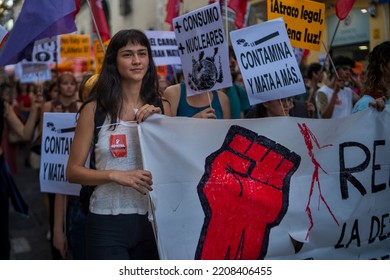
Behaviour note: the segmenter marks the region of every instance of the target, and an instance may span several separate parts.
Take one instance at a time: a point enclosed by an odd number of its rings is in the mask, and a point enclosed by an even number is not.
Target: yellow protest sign
[[[62,35],[60,36],[61,54],[61,58],[77,58],[84,57],[89,58],[90,56],[90,35]]]
[[[97,39],[95,39],[94,42],[94,53],[96,66],[95,71],[95,73],[99,73],[103,63],[104,57],[104,52],[101,45],[100,41]],[[104,47],[106,50],[110,41],[110,40],[108,40],[104,42]]]
[[[300,0],[267,0],[267,8],[268,20],[282,17],[284,20],[286,29],[292,46],[297,48],[301,48],[319,51],[320,50],[325,22],[325,5],[326,4],[312,1]]]

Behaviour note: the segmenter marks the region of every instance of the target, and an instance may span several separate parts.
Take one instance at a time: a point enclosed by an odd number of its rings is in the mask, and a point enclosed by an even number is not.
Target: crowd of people
[[[214,119],[240,119],[284,116],[327,119],[344,117],[372,106],[382,111],[390,99],[390,41],[385,41],[370,52],[364,79],[355,79],[353,73],[354,61],[346,56],[333,57],[331,68],[327,69],[315,62],[308,65],[304,73],[306,92],[296,96],[273,100],[251,106],[243,82],[233,50],[229,48],[229,60],[233,83],[231,87],[187,96],[185,82],[178,77],[169,80],[165,77],[158,77],[148,38],[139,30],[132,29],[119,31],[110,40],[99,75],[86,75],[82,81],[78,81],[73,73],[67,72],[54,76],[52,81],[40,86],[23,84],[10,79],[0,84],[0,92],[3,99],[0,103],[2,140],[0,148],[1,173],[0,198],[0,259],[10,258],[8,201],[22,200],[11,177],[17,174],[16,149],[27,146],[25,165],[31,165],[30,158],[31,151],[39,154],[44,112],[66,112],[79,114],[66,172],[69,182],[92,188],[87,200],[89,205],[85,212],[80,197],[60,194],[45,194],[50,231],[53,259],[159,259],[153,228],[148,218],[150,206],[147,193],[152,191],[153,177],[150,171],[143,169],[137,126],[153,114],[164,114],[171,117],[177,116]],[[89,167],[85,166],[92,144],[94,164]],[[9,137],[12,129],[20,140],[13,143]],[[116,148],[119,142],[124,146],[125,150]],[[29,143],[29,145],[20,145],[21,141]]]

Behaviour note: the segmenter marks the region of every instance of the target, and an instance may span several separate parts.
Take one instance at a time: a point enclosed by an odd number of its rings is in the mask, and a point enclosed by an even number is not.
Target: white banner
[[[306,91],[301,73],[286,31],[283,19],[279,18],[245,28],[234,31],[230,33],[232,43],[244,81],[249,100],[251,105],[300,94]]]
[[[55,193],[59,193],[71,195],[79,195],[80,185],[69,183],[66,177],[66,168],[72,142],[76,125],[76,113],[44,113],[43,122],[41,156],[40,179],[41,192]]]
[[[155,65],[158,66],[181,64],[181,62],[177,45],[175,34],[173,31],[144,31],[149,40],[151,46],[153,58]]]
[[[230,87],[232,82],[229,64],[228,47],[223,28],[222,18],[218,1],[217,3],[203,7],[173,19],[173,25],[177,40],[179,53],[181,59],[185,81],[187,86],[187,94],[192,95],[199,93]]]
[[[144,167],[152,172],[154,185],[151,198],[155,208],[154,217],[157,232],[158,246],[161,258],[174,260],[187,259],[388,259],[390,254],[390,192],[389,179],[390,129],[386,122],[390,119],[390,107],[380,113],[371,109],[338,120],[307,119],[286,117],[240,120],[212,120],[178,117],[174,118],[154,116],[140,125],[140,136]]]

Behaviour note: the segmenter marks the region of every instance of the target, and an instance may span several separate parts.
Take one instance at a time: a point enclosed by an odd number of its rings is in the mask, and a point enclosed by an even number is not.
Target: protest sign
[[[52,36],[54,37],[44,39],[37,41],[35,41],[34,46],[32,53],[32,58],[31,62],[42,63],[55,63],[59,62],[60,56],[60,41],[59,36]]]
[[[73,139],[76,122],[76,113],[49,113],[45,112],[43,117],[42,138],[40,177],[40,182],[41,192],[66,194],[71,195],[79,195],[80,185],[69,183],[66,177],[66,168]]]
[[[148,38],[151,46],[153,59],[156,66],[160,66],[177,64],[181,64],[180,56],[179,55],[175,33],[172,31],[144,31]]]
[[[245,86],[248,96],[251,105],[268,101],[300,94],[306,92],[304,82],[295,55],[288,38],[283,19],[279,18],[231,32],[230,35],[241,73],[244,79]]]
[[[365,259],[388,259],[390,254],[390,192],[389,173],[390,131],[386,120],[390,119],[390,109],[388,105],[384,112],[369,109],[338,120],[306,119],[289,117],[237,120],[210,120],[191,118],[152,117],[140,125],[140,138],[144,167],[153,173],[153,190],[150,194],[153,205],[159,252],[162,259]],[[160,164],[168,160],[169,164]]]
[[[89,58],[90,56],[91,43],[90,40],[90,35],[61,35],[60,38],[60,54],[61,58],[78,58],[82,57]]]
[[[22,61],[15,65],[15,71],[14,69],[16,75],[19,79],[21,83],[38,83],[51,80],[51,72],[50,65],[47,63],[36,63],[24,61]]]
[[[103,63],[105,52],[102,47],[99,40],[95,38],[94,43],[94,48],[95,66],[95,73],[100,73],[101,68]],[[110,41],[109,39],[108,41],[104,42],[104,46],[105,50],[106,50]]]
[[[173,19],[173,25],[177,40],[179,53],[182,64],[183,72],[187,88],[187,95],[192,95],[203,92],[217,90],[223,88],[230,87],[232,83],[231,75],[229,66],[228,47],[223,29],[222,18],[220,10],[219,3],[209,5]]]
[[[299,0],[267,0],[267,8],[268,20],[282,17],[285,23],[285,27],[292,46],[294,47],[315,50],[320,50],[325,23],[325,4],[313,1]]]

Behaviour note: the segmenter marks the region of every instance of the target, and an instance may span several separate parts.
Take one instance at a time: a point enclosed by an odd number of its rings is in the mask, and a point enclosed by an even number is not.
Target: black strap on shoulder
[[[96,105],[96,108],[94,116],[94,127],[95,127],[94,131],[93,142],[91,150],[90,161],[90,168],[95,169],[96,169],[95,160],[95,147],[98,140],[98,135],[106,117],[106,113],[103,110],[101,106],[100,107],[98,102]]]
[[[90,161],[90,168],[92,169],[96,169],[95,152],[95,147],[98,140],[98,135],[103,124],[106,116],[106,113],[101,109],[103,108],[97,104],[99,103],[97,103],[95,112],[94,117],[94,124],[95,130],[94,128],[93,142],[91,146]],[[80,195],[79,200],[82,207],[83,212],[88,215],[89,208],[90,198],[96,186],[92,186],[82,185],[81,189],[80,190]]]

